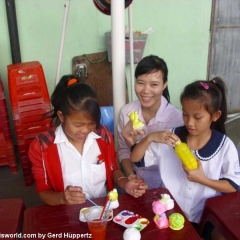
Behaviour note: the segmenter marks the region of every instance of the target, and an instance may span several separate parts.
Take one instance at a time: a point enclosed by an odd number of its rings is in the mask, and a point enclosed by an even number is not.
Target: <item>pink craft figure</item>
[[[157,215],[155,215],[154,219],[153,219],[157,227],[161,229],[162,228],[167,228],[169,226],[169,222],[167,217],[166,216],[165,212],[167,209],[167,204],[164,202],[160,200],[159,200],[152,202],[152,206],[153,212]]]
[[[153,212],[157,215],[161,215],[163,213],[167,210],[167,204],[160,200],[156,200],[158,201],[154,201],[152,204],[152,206]]]
[[[153,219],[157,228],[161,229],[169,227],[169,222],[167,217],[165,213],[163,213],[159,216],[160,215],[155,215],[154,219]]]

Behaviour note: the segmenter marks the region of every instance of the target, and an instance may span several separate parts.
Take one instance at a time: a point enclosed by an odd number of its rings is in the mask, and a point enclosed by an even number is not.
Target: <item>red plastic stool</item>
[[[230,193],[223,195],[211,198],[206,200],[205,205],[200,224],[199,232],[202,237],[204,227],[207,222],[211,222],[221,233],[225,239],[230,240],[240,240],[240,192],[233,192],[235,193]]]
[[[21,232],[22,225],[23,221],[23,215],[25,208],[25,206],[22,199],[17,198],[14,198],[10,199],[0,199],[0,233],[3,234],[10,234],[14,237],[8,238],[6,239],[18,239],[18,238],[17,234]]]
[[[38,133],[50,128],[50,120],[44,120],[45,116],[51,109],[50,100],[47,86],[42,65],[37,61],[32,62],[28,62],[8,65],[8,79],[9,97],[11,105],[16,136],[18,145],[18,151],[21,159],[23,174],[26,186],[30,186],[33,179],[32,177],[31,166],[30,161],[26,158],[29,144],[29,140],[35,138]]]

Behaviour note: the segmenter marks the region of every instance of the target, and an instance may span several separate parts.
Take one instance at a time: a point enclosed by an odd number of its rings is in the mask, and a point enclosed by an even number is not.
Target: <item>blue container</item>
[[[101,119],[100,123],[106,125],[109,130],[112,134],[113,136],[114,134],[114,115],[113,106],[103,106],[105,107],[100,107],[101,113]]]

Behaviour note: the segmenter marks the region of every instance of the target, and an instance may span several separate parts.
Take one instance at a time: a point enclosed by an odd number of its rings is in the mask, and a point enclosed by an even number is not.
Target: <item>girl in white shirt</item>
[[[149,134],[137,144],[131,155],[131,161],[138,162],[144,155],[144,158],[157,162],[159,166],[160,176],[164,186],[169,190],[189,220],[194,223],[199,223],[206,199],[219,195],[240,190],[240,168],[237,150],[234,144],[225,134],[225,127],[224,123],[227,116],[227,108],[224,82],[220,78],[216,78],[211,81],[196,81],[186,86],[180,97],[183,115],[184,127],[175,128],[171,131],[160,132],[156,132]],[[180,137],[182,142],[186,142],[198,160],[198,167],[194,170],[189,170],[182,166],[180,161],[174,151],[173,147]]]
[[[86,197],[93,198],[106,196],[108,191],[110,191],[114,188],[114,184],[123,189],[129,194],[138,197],[144,193],[147,187],[146,184],[137,179],[129,181],[118,168],[116,160],[116,155],[113,138],[108,129],[100,124],[101,114],[95,91],[88,85],[80,82],[72,75],[66,75],[61,78],[51,97],[51,102],[53,109],[50,116],[54,122],[56,127],[40,134],[33,141],[30,145],[28,154],[32,164],[32,170],[36,183],[37,190],[41,199],[44,203],[52,205],[63,204],[80,204],[86,201]]]

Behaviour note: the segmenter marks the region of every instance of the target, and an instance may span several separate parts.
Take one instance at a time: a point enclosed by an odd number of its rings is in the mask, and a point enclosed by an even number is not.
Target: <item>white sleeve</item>
[[[120,112],[118,124],[117,129],[118,127],[118,158],[120,163],[123,159],[130,159],[130,157],[131,151],[129,146],[128,146],[121,133],[123,128],[124,128],[126,123],[124,121],[124,112],[121,110]]]
[[[158,165],[158,162],[160,158],[161,157],[156,153],[157,147],[159,143],[156,143],[152,142],[147,149],[144,156],[145,166],[148,167],[154,165]],[[157,157],[159,156],[159,158]]]
[[[237,146],[237,148],[239,160],[240,162],[240,141]]]
[[[220,178],[228,179],[233,186],[238,190],[240,190],[239,188],[240,184],[240,167],[237,149],[236,148],[233,142],[228,138],[227,137],[226,142],[225,149],[223,157],[223,161]]]

